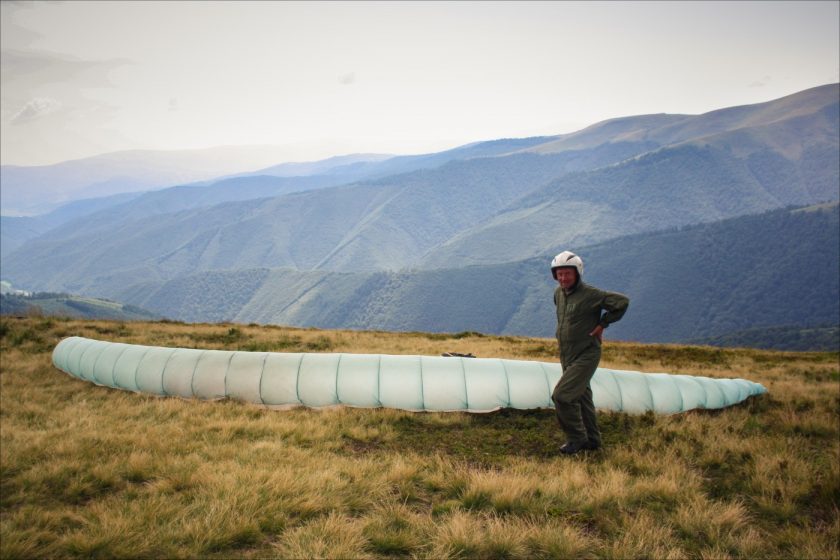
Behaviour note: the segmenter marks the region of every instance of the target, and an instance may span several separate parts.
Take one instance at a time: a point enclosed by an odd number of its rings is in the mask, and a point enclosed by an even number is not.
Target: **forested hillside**
[[[626,340],[676,342],[723,336],[748,329],[784,326],[804,328],[837,323],[840,312],[840,273],[838,204],[801,209],[789,209],[657,233],[626,237],[577,250],[586,261],[586,280],[597,286],[629,294],[632,304],[624,320],[610,328],[609,337]],[[548,265],[553,252],[541,257],[513,263],[410,272],[344,273],[264,269],[203,273],[166,282],[149,282],[119,291],[115,297],[185,321],[237,321],[322,327],[441,332],[475,331],[488,333],[552,336],[554,325],[551,293],[556,285],[549,276]]]
[[[628,234],[711,221],[780,207],[781,202],[764,188],[746,168],[743,162],[724,151],[711,147],[681,146],[656,151],[613,165],[586,172],[567,175],[548,184],[516,202],[489,220],[454,237],[424,258],[423,265],[427,267],[450,267],[459,262],[470,264],[493,262],[507,262],[546,253],[552,246],[569,244],[579,246]]]
[[[836,352],[840,345],[840,327],[836,325],[825,325],[812,327],[784,326],[747,329],[718,336],[696,339],[688,342],[693,344],[719,346],[724,347],[735,347],[769,349],[789,351],[827,351]]]
[[[613,286],[634,295],[632,320],[615,325],[615,336],[643,341],[658,339],[676,341],[715,336],[759,327],[786,326],[804,327],[840,323],[840,225],[837,202],[828,205],[743,217],[714,224],[628,238],[587,248],[592,273],[605,285]]]
[[[597,138],[610,130],[621,137],[642,137],[653,144],[653,139],[677,142],[611,166],[563,176],[517,201],[485,223],[463,231],[424,257],[423,266],[451,267],[459,262],[473,263],[504,262],[540,254],[556,243],[586,244],[632,233],[710,221],[782,207],[837,200],[840,195],[840,157],[838,150],[838,106],[836,90],[833,101],[808,110],[814,91],[801,93],[803,99],[788,99],[776,102],[791,111],[771,117],[766,107],[736,108],[714,112],[702,118],[660,118],[641,120],[651,128],[645,130],[631,119],[621,119],[611,128],[608,123],[589,132]],[[566,145],[578,146],[586,137],[566,139]],[[541,145],[534,150],[543,153],[549,145]],[[549,144],[555,149],[564,144],[558,141]]]

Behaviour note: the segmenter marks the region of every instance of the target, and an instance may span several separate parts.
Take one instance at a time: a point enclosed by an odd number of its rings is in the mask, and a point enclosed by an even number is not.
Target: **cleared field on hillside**
[[[571,458],[557,454],[562,438],[551,410],[509,411],[480,415],[347,408],[277,412],[235,401],[205,402],[147,396],[99,387],[70,377],[51,366],[51,352],[58,340],[72,335],[139,344],[262,351],[351,352],[436,355],[446,351],[471,352],[479,356],[554,361],[552,340],[460,334],[380,333],[251,326],[3,318],[0,331],[0,557],[212,557],[456,558],[683,557],[694,558],[759,557],[838,558],[840,534],[840,372],[837,353],[793,353],[607,342],[602,365],[616,368],[744,378],[765,384],[770,393],[722,411],[699,411],[673,416],[600,414],[607,449]]]

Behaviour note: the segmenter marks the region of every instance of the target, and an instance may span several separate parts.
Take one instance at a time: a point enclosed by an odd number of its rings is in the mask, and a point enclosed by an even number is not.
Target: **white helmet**
[[[552,277],[554,277],[556,269],[560,268],[571,267],[575,268],[578,273],[578,278],[581,279],[583,275],[583,269],[584,267],[582,259],[575,254],[569,251],[564,251],[554,257],[551,263],[551,269]]]

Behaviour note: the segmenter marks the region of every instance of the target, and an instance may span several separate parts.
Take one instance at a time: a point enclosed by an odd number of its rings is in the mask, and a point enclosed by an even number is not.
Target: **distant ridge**
[[[65,203],[83,199],[156,189],[218,177],[247,169],[256,169],[276,162],[282,157],[283,149],[275,146],[230,146],[195,150],[129,150],[107,153],[96,156],[41,166],[0,166],[0,182],[3,186],[0,196],[0,207],[4,216],[28,216],[46,213]]]

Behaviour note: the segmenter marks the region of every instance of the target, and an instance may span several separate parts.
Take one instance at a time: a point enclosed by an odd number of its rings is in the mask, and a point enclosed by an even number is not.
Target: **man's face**
[[[555,278],[563,289],[568,289],[575,285],[577,277],[577,271],[573,268],[564,267],[556,269],[555,274]]]

